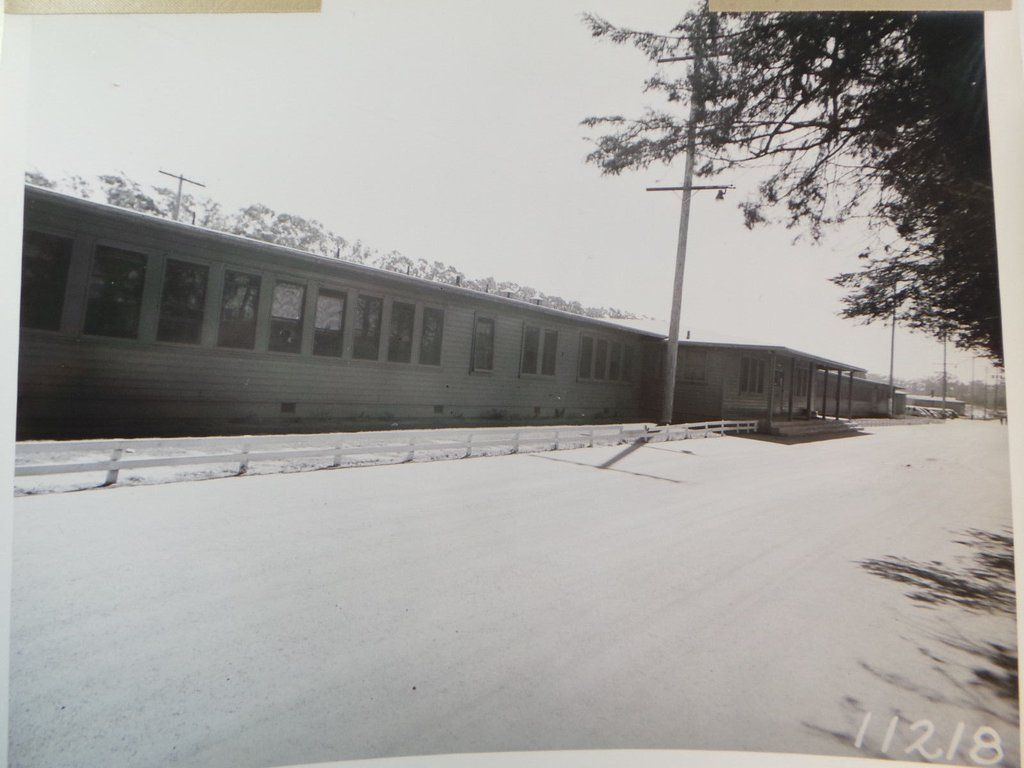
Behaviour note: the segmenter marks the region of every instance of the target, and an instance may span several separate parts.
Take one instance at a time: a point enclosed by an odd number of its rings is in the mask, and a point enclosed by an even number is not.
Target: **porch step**
[[[848,434],[860,431],[859,425],[852,421],[846,420],[835,420],[814,419],[810,420],[775,421],[769,431],[772,435],[788,437],[828,434]]]

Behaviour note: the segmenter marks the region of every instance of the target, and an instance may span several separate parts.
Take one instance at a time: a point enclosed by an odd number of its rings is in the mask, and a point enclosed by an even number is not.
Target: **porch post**
[[[768,375],[769,383],[767,409],[767,423],[770,430],[773,425],[773,416],[775,397],[775,383],[776,361],[776,354],[773,350],[769,356]]]
[[[853,419],[852,407],[854,383],[854,377],[852,369],[849,373],[849,377],[848,408],[848,418]]]
[[[789,421],[793,419],[794,401],[795,373],[795,355],[791,359],[789,378],[788,416]]]
[[[822,403],[821,411],[822,417],[827,419],[828,413],[827,397],[829,369],[828,367],[822,367],[823,373],[823,380]]]
[[[840,407],[841,409],[842,369],[836,369],[837,381],[835,397],[835,417],[837,421],[841,416]]]
[[[808,367],[809,378],[807,392],[807,418],[810,420],[813,407],[813,396],[817,369],[817,365],[809,362]]]

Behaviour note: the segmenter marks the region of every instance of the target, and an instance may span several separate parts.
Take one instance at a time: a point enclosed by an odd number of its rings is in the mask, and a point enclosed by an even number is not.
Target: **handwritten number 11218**
[[[910,730],[916,734],[916,738],[903,750],[906,755],[918,754],[927,761],[944,760],[948,762],[953,760],[964,735],[966,725],[962,722],[958,723],[948,744],[931,750],[927,745],[935,734],[935,728],[931,720],[921,719],[910,724]],[[980,726],[974,731],[968,756],[975,765],[989,766],[998,764],[1004,756],[1001,739],[998,733],[989,726]],[[888,754],[892,745],[900,718],[894,715],[889,721],[881,745],[881,753]],[[867,712],[861,724],[854,742],[855,748],[862,749],[872,716],[872,712]]]

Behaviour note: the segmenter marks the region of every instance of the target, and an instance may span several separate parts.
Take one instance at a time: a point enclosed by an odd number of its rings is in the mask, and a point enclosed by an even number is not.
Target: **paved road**
[[[739,437],[646,446],[599,470],[621,447],[56,494],[16,499],[12,664],[12,764],[19,766],[260,766],[389,755],[498,750],[652,747],[878,754],[890,717],[901,716],[888,754],[902,757],[916,736],[909,724],[928,718],[936,730],[923,749],[945,752],[960,721],[966,725],[956,759],[967,763],[977,728],[990,725],[1005,746],[1005,764],[1017,764],[1016,705],[976,678],[988,640],[1015,652],[1012,618],[1004,613],[913,601],[906,586],[868,571],[857,561],[890,556],[962,567],[964,529],[998,532],[1010,522],[1006,429],[994,423],[960,423],[880,429],[866,436],[787,446]],[[868,711],[871,715],[860,751],[852,743]]]

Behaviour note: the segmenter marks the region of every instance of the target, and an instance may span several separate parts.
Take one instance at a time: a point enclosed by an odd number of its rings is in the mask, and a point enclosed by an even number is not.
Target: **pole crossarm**
[[[645,191],[682,191],[705,190],[713,190],[734,189],[735,185],[686,185],[684,186],[658,187],[647,187]]]

